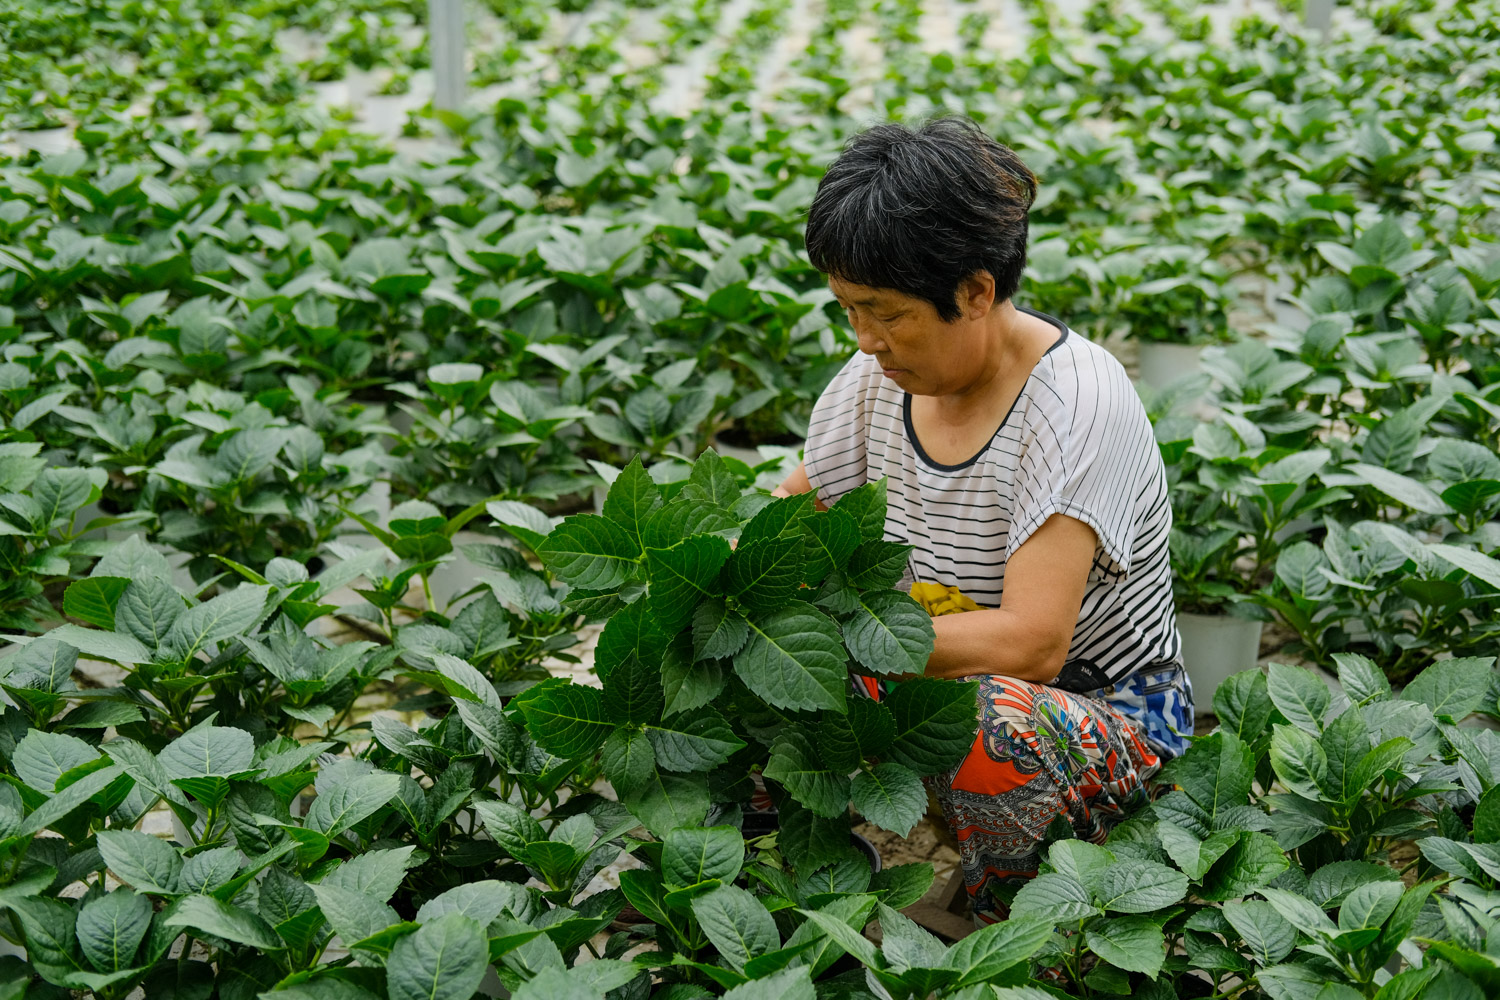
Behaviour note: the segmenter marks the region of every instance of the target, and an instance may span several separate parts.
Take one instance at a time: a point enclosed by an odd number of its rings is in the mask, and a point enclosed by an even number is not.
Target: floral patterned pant
[[[1137,729],[1110,706],[1095,699],[1004,676],[994,675],[979,677],[979,729],[969,754],[950,772],[927,779],[958,842],[965,884],[980,924],[1000,919],[990,891],[995,884],[1027,880],[1037,874],[1043,837],[1054,817],[1064,816],[1079,838],[1102,844],[1110,829],[1131,807],[1146,800],[1146,783],[1163,765]]]

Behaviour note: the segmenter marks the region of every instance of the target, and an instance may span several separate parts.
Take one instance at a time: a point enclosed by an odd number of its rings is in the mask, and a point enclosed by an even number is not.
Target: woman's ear
[[[981,270],[961,281],[958,293],[958,303],[961,311],[966,319],[977,321],[987,316],[996,303],[995,298],[996,284],[993,276],[986,270]]]

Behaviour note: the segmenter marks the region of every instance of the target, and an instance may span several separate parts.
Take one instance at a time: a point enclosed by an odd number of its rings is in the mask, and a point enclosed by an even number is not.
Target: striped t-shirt
[[[1037,364],[993,439],[972,459],[954,466],[934,462],[923,451],[911,422],[910,396],[884,375],[874,356],[856,354],[834,378],[814,407],[804,454],[806,472],[821,501],[830,505],[859,485],[888,478],[888,539],[914,545],[902,590],[919,581],[955,587],[982,607],[1000,606],[1008,558],[1055,512],[1071,516],[1092,526],[1099,542],[1065,665],[1053,686],[1098,697],[1139,722],[1153,741],[1169,753],[1181,752],[1192,727],[1191,702],[1175,620],[1168,553],[1171,512],[1164,466],[1147,416],[1123,367],[1110,354],[1049,316],[1031,312],[1059,328],[1058,339]]]

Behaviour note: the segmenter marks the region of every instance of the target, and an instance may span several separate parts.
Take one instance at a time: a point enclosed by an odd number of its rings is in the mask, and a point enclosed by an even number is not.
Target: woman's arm
[[[783,497],[812,492],[814,488],[811,483],[805,468],[805,463],[800,463],[797,467],[778,488],[770,494],[774,497]],[[820,499],[815,498],[815,509],[825,512],[827,508]]]
[[[1007,563],[1001,607],[933,618],[936,641],[926,669],[926,676],[955,679],[984,674],[1001,674],[1040,684],[1051,683],[1063,669],[1097,547],[1096,533],[1088,524],[1066,515],[1054,514],[1018,548]]]

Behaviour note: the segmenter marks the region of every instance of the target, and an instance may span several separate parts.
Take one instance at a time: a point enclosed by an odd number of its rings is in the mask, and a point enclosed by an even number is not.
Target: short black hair
[[[880,123],[853,136],[821,181],[807,217],[806,246],[811,263],[821,272],[855,284],[890,289],[930,302],[946,323],[961,315],[956,299],[960,283],[982,270],[994,277],[997,303],[1015,295],[1025,265],[1029,210],[1036,197],[1037,180],[1016,154],[966,117],[939,117],[912,128],[896,123]]]

